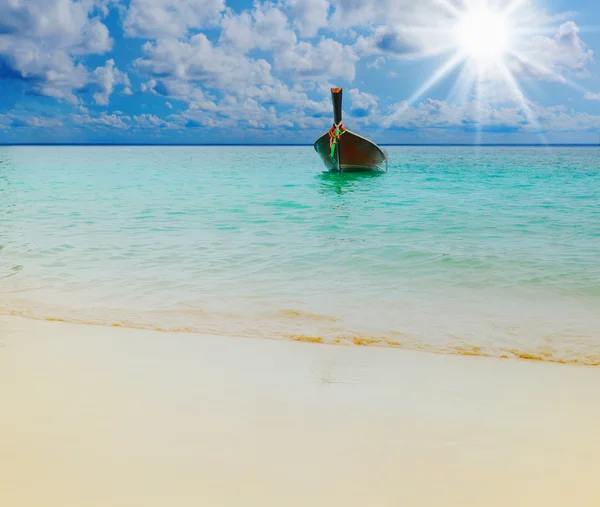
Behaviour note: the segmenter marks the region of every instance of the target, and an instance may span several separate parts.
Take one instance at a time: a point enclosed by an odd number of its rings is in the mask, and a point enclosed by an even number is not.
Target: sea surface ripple
[[[342,344],[392,346],[446,353],[510,357],[600,366],[600,148],[455,147],[390,147],[390,172],[379,175],[337,175],[324,172],[312,147],[0,147],[0,313],[35,318],[178,331],[204,332]]]

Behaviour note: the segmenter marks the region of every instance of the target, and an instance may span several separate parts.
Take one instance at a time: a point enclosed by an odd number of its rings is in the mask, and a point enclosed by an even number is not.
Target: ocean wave
[[[600,367],[600,346],[577,350],[566,348],[559,350],[546,344],[530,347],[511,345],[502,346],[480,345],[468,342],[456,336],[448,337],[460,343],[433,343],[420,340],[415,336],[396,331],[385,334],[368,335],[334,328],[330,328],[319,334],[288,332],[282,322],[278,325],[271,322],[267,325],[257,319],[255,326],[250,326],[248,320],[237,321],[237,326],[226,325],[226,322],[206,324],[201,326],[162,324],[133,319],[110,319],[94,317],[87,318],[63,315],[52,315],[21,309],[0,308],[0,315],[50,322],[58,322],[77,325],[97,326],[144,330],[166,333],[181,333],[283,340],[319,345],[389,348],[417,351],[445,355],[520,360],[592,367]],[[332,316],[314,314],[300,310],[285,309],[276,313],[285,320],[303,320],[335,323],[338,319]]]

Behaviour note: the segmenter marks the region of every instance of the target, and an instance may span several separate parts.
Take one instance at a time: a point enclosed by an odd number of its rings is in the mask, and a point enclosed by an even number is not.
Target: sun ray
[[[525,96],[513,75],[507,67],[503,66],[501,69],[504,78],[511,90],[515,95],[519,102],[525,114],[527,121],[539,131],[537,133],[544,145],[548,145],[549,143],[547,139],[541,131],[541,128],[527,101]]]
[[[452,105],[453,114],[464,117],[469,128],[473,126],[476,144],[481,143],[486,131],[486,124],[495,110],[495,104],[510,103],[519,108],[523,122],[528,124],[531,133],[539,136],[543,144],[549,144],[538,120],[537,106],[526,97],[517,76],[539,75],[568,86],[584,94],[587,90],[581,85],[552,68],[546,68],[543,63],[533,60],[523,52],[527,38],[544,35],[550,37],[556,36],[556,23],[561,20],[539,17],[535,10],[529,9],[530,0],[433,0],[439,10],[437,24],[403,27],[404,36],[409,32],[414,40],[427,40],[426,49],[412,54],[404,54],[398,57],[407,60],[417,60],[434,57],[446,58],[407,100],[393,106],[397,108],[381,122],[381,126],[390,126],[398,117],[403,115],[441,81],[458,68],[456,81],[451,85],[446,96],[446,101]]]
[[[533,61],[522,54],[515,52],[511,52],[510,54],[517,59],[522,63],[530,66],[540,73],[549,76],[551,76],[558,79],[558,81],[569,86],[577,91],[584,93],[588,91],[585,88],[578,84],[542,65]]]
[[[456,17],[458,17],[463,13],[453,5],[447,0],[434,0],[434,2],[444,8],[449,13]]]
[[[457,54],[438,69],[408,100],[404,102],[404,106],[387,118],[389,123],[390,123],[405,112],[412,104],[426,93],[450,72],[460,64],[464,57],[461,54]]]
[[[434,86],[449,73],[459,65],[463,59],[463,55],[456,55],[449,60],[436,71],[407,101],[409,105],[413,103]]]
[[[475,75],[472,70],[468,65],[463,65],[458,78],[452,86],[448,94],[448,99],[457,103],[464,103],[468,102],[471,93],[476,83]]]
[[[475,102],[476,110],[476,129],[475,142],[477,145],[481,144],[483,130],[482,119],[483,98],[482,94],[483,70],[480,66],[477,69],[477,76],[475,79],[476,98]]]
[[[414,26],[410,27],[403,27],[402,32],[404,36],[412,39],[416,38],[428,41],[427,48],[406,52],[396,57],[399,60],[411,60],[413,61],[427,59],[456,52],[456,46],[451,43],[453,33],[451,29],[447,29],[434,27]],[[431,42],[434,38],[436,42]]]
[[[502,12],[505,16],[509,17],[522,8],[528,3],[528,0],[513,0]]]

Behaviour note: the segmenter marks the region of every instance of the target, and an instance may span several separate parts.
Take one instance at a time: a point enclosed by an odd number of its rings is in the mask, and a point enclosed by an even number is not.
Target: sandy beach
[[[3,407],[0,423],[0,504],[9,507],[43,507],[260,506],[442,506],[597,506],[600,444],[600,369],[508,360],[446,356],[407,351],[178,334],[33,321],[4,316],[0,320],[0,397]]]

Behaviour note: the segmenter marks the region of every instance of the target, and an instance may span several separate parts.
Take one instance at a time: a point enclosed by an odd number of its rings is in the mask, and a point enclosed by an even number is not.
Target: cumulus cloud
[[[367,63],[367,68],[374,69],[378,69],[386,62],[385,57],[380,56],[371,62]]]
[[[385,123],[389,131],[428,132],[439,135],[444,132],[470,135],[478,131],[495,134],[528,134],[589,132],[600,128],[600,117],[571,110],[563,106],[544,106],[534,103],[529,104],[529,113],[519,106],[501,107],[473,102],[456,104],[430,98],[412,106],[402,101],[387,107],[381,113],[377,113],[377,100],[368,94],[352,88],[348,93],[352,107],[350,112],[352,128]],[[326,127],[323,117],[331,117],[331,104],[327,101],[320,102],[308,101],[306,107],[293,107],[288,114],[272,106],[264,106],[256,98],[228,96],[219,101],[219,115],[210,110],[189,108],[181,113],[171,115],[165,119],[152,114],[142,114],[131,117],[119,112],[94,114],[73,114],[66,118],[27,118],[11,115],[0,116],[0,125],[42,128],[49,128],[70,124],[78,126],[125,131],[197,128],[230,130],[234,129],[264,131],[272,130],[280,140],[285,131],[320,131]],[[352,110],[361,105],[370,112],[368,116]]]
[[[405,100],[388,107],[389,114],[383,120],[392,128],[400,128],[409,130],[458,128],[472,131],[478,127],[488,129],[492,127],[498,129],[502,127],[513,129],[518,125],[527,123],[527,119],[524,111],[519,107],[495,108],[488,104],[478,104],[474,102],[463,104],[453,104],[440,100],[428,99],[412,107]]]
[[[0,32],[3,36],[3,41],[7,42],[7,36],[19,39],[37,40],[55,48],[68,49],[72,52],[78,52],[83,54],[104,52],[112,48],[112,42],[108,36],[108,30],[96,16],[88,17],[94,13],[96,6],[92,0],[75,1],[71,0],[30,0],[24,1],[10,0],[0,3]]]
[[[416,2],[412,0],[332,0],[333,12],[331,20],[332,26],[349,28],[354,27],[362,27],[372,25],[381,25],[385,24],[392,25],[402,24],[406,26],[435,26],[441,17],[450,18],[450,12],[444,9],[443,4],[435,0],[420,0]]]
[[[149,114],[142,114],[138,116],[133,115],[134,128],[150,129],[161,128],[181,128],[181,126],[171,122],[166,121],[160,118],[155,115]]]
[[[10,116],[6,116],[9,120],[9,126],[13,128],[24,127],[38,129],[49,129],[61,127],[63,126],[63,121],[59,118],[31,116],[26,117],[22,116]]]
[[[596,101],[600,101],[600,93],[587,92],[584,94],[584,98],[585,100]]]
[[[389,24],[376,27],[372,32],[365,36],[358,36],[355,46],[357,52],[361,55],[385,55],[403,57],[415,55],[424,56],[433,55],[454,50],[452,38],[445,32],[441,30],[435,25],[427,27],[416,27],[401,25],[393,25]]]
[[[355,117],[366,117],[375,113],[378,103],[378,98],[371,94],[359,91],[359,90],[355,88],[349,90],[349,95],[351,103],[351,114]]]
[[[273,106],[265,107],[253,98],[247,98],[228,96],[219,102],[219,115],[215,116],[206,111],[188,109],[179,117],[185,121],[187,126],[228,129],[237,127],[263,130],[264,129],[291,129],[296,127],[297,118],[293,115],[288,115],[279,111]]]
[[[387,115],[380,120],[392,128],[413,131],[421,131],[430,129],[441,130],[456,130],[469,133],[477,131],[501,133],[520,133],[577,132],[594,130],[600,128],[600,117],[568,110],[565,106],[544,106],[534,103],[529,103],[527,112],[522,106],[506,107],[495,107],[491,104],[472,102],[464,104],[453,104],[443,101],[428,99],[417,105],[411,106],[405,101],[394,104],[389,107]]]
[[[303,37],[312,37],[317,35],[318,31],[327,27],[330,7],[329,0],[285,0],[285,6],[289,11],[295,27]]]
[[[77,57],[93,54],[100,54],[110,51],[114,45],[106,26],[97,15],[97,4],[91,0],[28,0],[27,2],[19,1],[0,2],[0,76],[4,75],[19,78],[29,83],[31,90],[35,93],[74,103],[78,102],[74,92],[82,89],[94,79],[83,64],[76,61]]]
[[[271,65],[263,59],[256,60],[237,54],[228,53],[219,47],[215,47],[205,34],[198,34],[185,41],[173,39],[161,39],[154,43],[146,42],[143,47],[144,57],[137,59],[134,63],[135,67],[141,72],[155,77],[176,79],[183,81],[196,81],[215,88],[236,88],[272,82]]]
[[[274,83],[276,84],[253,87],[245,91],[246,95],[257,100],[264,105],[299,105],[309,100],[305,91],[298,85],[292,88],[281,82]]]
[[[189,108],[216,112],[218,108],[217,104],[214,102],[214,98],[199,86],[187,81],[169,78],[164,78],[159,81],[151,79],[141,85],[142,92],[149,93],[184,102],[188,104]]]
[[[126,34],[132,37],[156,38],[165,37],[183,37],[192,29],[200,29],[217,24],[225,7],[225,0],[131,0],[130,4],[125,17],[123,26]]]
[[[274,55],[274,64],[277,70],[281,71],[293,79],[308,80],[316,80],[326,78],[340,78],[350,80],[354,79],[356,70],[355,66],[359,58],[351,46],[347,46],[335,40],[327,38],[321,38],[317,44],[302,41],[294,46]]]
[[[586,46],[579,36],[580,29],[574,22],[570,21],[560,26],[556,35],[552,38],[544,36],[536,36],[524,50],[516,65],[518,70],[525,74],[535,77],[543,78],[560,82],[564,81],[563,72],[568,71],[582,73],[593,59],[593,51]]]
[[[253,49],[259,49],[265,51],[280,51],[284,48],[292,46],[297,43],[297,38],[290,26],[287,16],[273,4],[267,2],[262,4],[257,2],[251,11],[243,11],[239,14],[229,11],[224,17],[221,24],[221,32],[219,42],[223,49],[238,51],[245,54]]]
[[[130,116],[126,116],[115,113],[109,114],[102,112],[99,116],[95,116],[88,114],[72,114],[70,118],[73,124],[77,126],[89,126],[110,128],[122,130],[127,130],[130,126],[125,122],[131,120]]]
[[[115,67],[115,63],[113,59],[111,59],[106,62],[105,66],[96,68],[92,74],[93,80],[99,88],[99,91],[93,95],[95,102],[101,105],[107,105],[109,102],[109,98],[117,84],[122,84],[126,86],[124,93],[131,95],[130,82],[127,74],[120,71]]]

